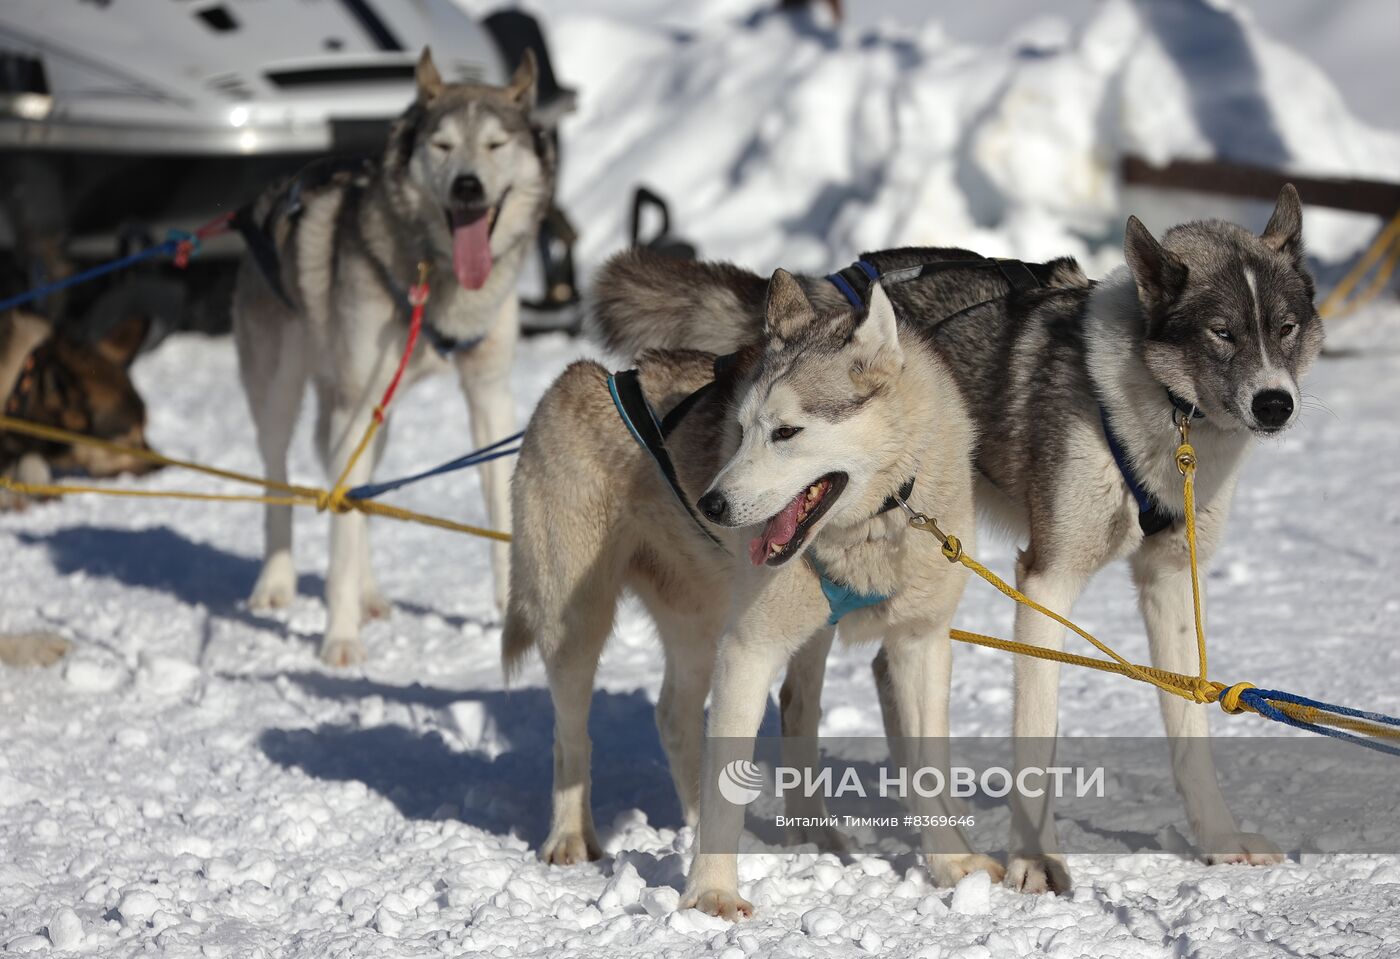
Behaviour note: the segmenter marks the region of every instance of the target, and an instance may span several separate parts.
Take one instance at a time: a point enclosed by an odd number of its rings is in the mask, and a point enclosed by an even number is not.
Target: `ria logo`
[[[762,791],[764,779],[760,769],[753,761],[739,759],[731,761],[722,768],[718,777],[718,785],[721,795],[728,801],[736,805],[747,805],[757,799]]]

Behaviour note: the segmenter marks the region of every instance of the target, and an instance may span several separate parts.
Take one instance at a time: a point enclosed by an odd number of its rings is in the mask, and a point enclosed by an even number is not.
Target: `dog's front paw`
[[[327,666],[343,668],[361,664],[367,659],[367,652],[362,642],[357,637],[336,639],[328,637],[323,641],[320,651],[320,658]]]
[[[362,588],[361,595],[361,614],[363,622],[388,618],[392,612],[393,607],[391,602],[381,594],[377,588],[368,588]]]
[[[1242,864],[1264,866],[1282,863],[1285,857],[1280,849],[1267,838],[1258,834],[1237,832],[1232,834],[1204,840],[1201,845],[1205,862],[1210,865],[1231,864]]]
[[[598,843],[592,833],[573,832],[552,832],[541,848],[540,857],[544,862],[554,865],[569,866],[599,859],[602,854]]]
[[[1031,894],[1050,893],[1063,895],[1071,890],[1072,883],[1069,871],[1063,857],[1042,854],[1038,855],[1018,855],[1011,857],[1006,874],[1007,885],[1020,892]]]
[[[295,571],[289,564],[274,560],[268,562],[262,569],[248,601],[249,607],[256,611],[261,611],[286,608],[293,602],[296,592],[296,578]]]
[[[738,895],[735,890],[710,889],[701,892],[689,893],[682,897],[679,908],[683,910],[693,908],[709,915],[724,919],[732,922],[750,918],[754,915],[754,908],[752,904]]]
[[[1003,880],[1005,871],[1001,864],[990,856],[974,853],[965,854],[930,854],[927,858],[927,866],[935,884],[940,887],[952,887],[966,876],[979,871],[987,872],[995,884]]]

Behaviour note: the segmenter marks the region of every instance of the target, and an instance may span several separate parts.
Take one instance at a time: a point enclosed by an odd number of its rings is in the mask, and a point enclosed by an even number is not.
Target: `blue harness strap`
[[[1112,429],[1106,409],[1100,401],[1099,408],[1103,430],[1112,456],[1139,509],[1139,524],[1145,536],[1150,536],[1171,526],[1179,517],[1160,506],[1146,489],[1134,471],[1124,448]],[[1205,414],[1194,405],[1168,390],[1167,396],[1173,407],[1184,417],[1194,420],[1204,418]]]
[[[823,593],[828,603],[830,611],[827,621],[828,625],[835,626],[847,614],[882,603],[889,599],[889,595],[878,593],[862,593],[832,579],[815,555],[809,552],[808,558],[813,570],[817,573]]]
[[[866,305],[865,297],[871,285],[879,280],[880,274],[877,268],[867,260],[862,259],[840,271],[827,275],[826,279],[836,287],[855,309],[864,309]]]
[[[1169,527],[1177,519],[1174,515],[1160,506],[1142,484],[1132,467],[1126,452],[1111,427],[1106,409],[1101,402],[1099,407],[1102,425],[1109,449],[1118,468],[1138,507],[1139,524],[1144,536],[1151,536]]]

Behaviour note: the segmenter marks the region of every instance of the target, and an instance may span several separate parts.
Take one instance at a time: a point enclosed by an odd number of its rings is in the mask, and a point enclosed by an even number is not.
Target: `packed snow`
[[[1211,867],[1175,854],[1077,857],[1069,896],[1025,897],[973,875],[951,890],[933,888],[915,856],[855,855],[849,863],[803,851],[743,857],[739,878],[759,915],[738,926],[677,908],[689,844],[652,720],[662,663],[646,617],[627,605],[603,661],[592,711],[594,806],[606,857],[592,864],[559,869],[535,858],[548,823],[552,716],[539,666],[503,688],[485,544],[417,525],[375,523],[373,558],[394,614],[365,628],[370,661],[362,671],[330,671],[318,663],[328,522],[311,511],[296,518],[301,595],[288,611],[260,615],[245,606],[262,550],[258,507],[75,497],[0,517],[4,591],[0,631],[54,630],[75,643],[67,659],[49,670],[0,671],[0,945],[10,952],[112,957],[679,956],[1123,957],[1386,956],[1400,954],[1400,856],[1304,855],[1275,868]],[[1078,35],[1038,20],[1010,44],[988,48],[950,39],[935,21],[834,34],[756,15],[740,0],[695,3],[541,2],[563,79],[583,88],[583,108],[565,132],[564,201],[584,231],[586,265],[619,246],[631,185],[646,181],[670,196],[677,225],[709,254],[766,267],[824,268],[849,261],[860,248],[949,241],[1004,255],[1082,254],[1097,273],[1109,264],[1122,197],[1111,164],[1121,149],[1204,150],[1209,131],[1129,4],[1108,0]],[[1302,423],[1255,454],[1241,484],[1229,534],[1208,578],[1213,673],[1397,714],[1400,494],[1400,307],[1389,299],[1334,327],[1327,356],[1306,384]],[[150,405],[150,441],[164,453],[256,472],[259,467],[229,342],[179,335],[139,361],[134,374]],[[1262,67],[1256,93],[1279,111],[1275,128],[1297,169],[1378,174],[1400,169],[1400,139],[1352,120],[1323,77],[1248,26],[1243,34]],[[451,378],[426,382],[398,399],[384,477],[440,462],[469,446],[465,406]],[[1067,735],[1152,735],[1160,728],[1155,696],[1117,677],[1066,670],[1061,725]],[[996,651],[958,648],[953,679],[953,731],[960,736],[1004,735],[1010,728],[1010,662]],[[823,735],[880,735],[867,649],[836,648],[827,677]],[[1078,620],[1141,661],[1146,646],[1125,571],[1101,575],[1076,610]],[[521,423],[555,374],[591,347],[558,335],[523,343],[513,383]],[[402,506],[485,524],[478,477],[466,472],[394,493]],[[1308,240],[1325,259],[1346,260],[1376,224],[1308,211]],[[972,584],[957,620],[962,627],[1007,636],[1012,610],[993,590]],[[146,489],[217,489],[219,484],[169,470],[139,480]],[[308,412],[293,450],[293,476],[316,478]],[[1211,713],[1218,736],[1260,735],[1260,719]],[[1007,574],[1013,544],[985,541],[982,559]],[[1267,211],[1241,210],[1256,229]]]

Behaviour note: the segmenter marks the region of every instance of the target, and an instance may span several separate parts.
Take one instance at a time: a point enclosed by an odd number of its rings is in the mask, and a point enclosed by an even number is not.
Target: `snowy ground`
[[[970,880],[956,892],[933,889],[913,857],[860,856],[851,864],[799,854],[746,857],[740,877],[760,916],[740,926],[674,910],[688,843],[651,719],[661,668],[647,621],[628,608],[605,657],[593,709],[595,808],[608,857],[598,864],[557,870],[533,856],[547,826],[552,714],[537,666],[505,692],[483,544],[423,527],[377,523],[373,555],[394,615],[365,629],[371,660],[364,672],[329,672],[317,663],[327,521],[305,512],[296,520],[302,596],[285,615],[261,616],[245,608],[262,544],[257,507],[79,498],[0,517],[0,630],[54,629],[76,643],[67,663],[42,672],[0,672],[0,948],[96,956],[674,956],[1157,957],[1400,955],[1400,856],[1309,856],[1274,869],[1211,868],[1172,855],[1080,857],[1071,896],[1027,898]],[[913,18],[834,35],[751,14],[751,0],[541,0],[564,81],[582,86],[581,111],[565,125],[564,201],[583,229],[585,267],[619,246],[632,185],[647,181],[672,198],[677,225],[707,252],[758,267],[831,268],[862,247],[940,241],[1030,257],[1079,252],[1102,273],[1127,207],[1165,226],[1183,207],[1149,210],[1119,193],[1111,169],[1123,150],[1262,158],[1317,172],[1391,175],[1400,164],[1400,137],[1356,124],[1326,80],[1275,38],[1214,20],[1217,36],[1251,52],[1256,71],[1223,78],[1182,48],[1180,23],[1144,33],[1133,3],[1109,0],[1074,30],[1040,18],[1006,41],[983,46]],[[1400,309],[1393,301],[1340,324],[1309,385],[1302,425],[1258,451],[1242,484],[1226,544],[1209,578],[1213,674],[1399,713],[1400,435]],[[161,451],[256,472],[258,466],[229,344],[179,336],[137,364]],[[435,463],[468,447],[465,406],[450,380],[432,381],[401,398],[383,476]],[[1160,729],[1155,698],[1119,678],[1067,670],[1062,701],[1066,734],[1150,735]],[[1010,663],[1000,653],[964,647],[954,665],[954,733],[1004,736],[1010,725]],[[829,673],[822,733],[838,737],[881,733],[865,650],[837,649]],[[1102,575],[1076,611],[1081,622],[1140,660],[1146,651],[1124,570]],[[524,345],[514,386],[522,422],[548,381],[586,347],[558,337]],[[484,524],[476,476],[463,474],[394,495],[404,506]],[[1309,243],[1326,259],[1343,262],[1374,232],[1374,221],[1309,213]],[[972,585],[958,621],[965,628],[1006,635],[1012,611],[993,591]],[[1261,720],[1211,713],[1218,736],[1258,735]],[[141,481],[145,488],[214,488],[169,470]],[[304,422],[292,472],[316,478]],[[982,558],[1007,573],[1010,545],[985,543]]]
[[[416,526],[378,524],[375,564],[397,607],[390,620],[366,628],[372,661],[363,673],[327,672],[315,658],[327,523],[313,513],[297,519],[303,596],[285,617],[262,617],[245,609],[261,543],[256,507],[74,499],[0,519],[5,588],[0,630],[55,628],[77,643],[67,664],[44,672],[0,672],[0,946],[44,950],[52,937],[78,954],[109,956],[413,956],[430,954],[524,956],[779,955],[1090,956],[1394,955],[1400,948],[1400,857],[1311,857],[1269,870],[1207,866],[1172,856],[1080,857],[1077,890],[1067,898],[1025,898],[1004,889],[933,890],[914,858],[859,857],[851,866],[799,854],[745,857],[741,874],[760,917],[740,926],[673,910],[685,865],[676,804],[651,720],[660,664],[646,621],[629,609],[605,658],[594,706],[595,803],[608,857],[596,865],[552,869],[534,858],[547,821],[552,716],[537,666],[511,691],[502,690],[483,544]],[[1334,339],[1365,354],[1324,360],[1307,388],[1311,401],[1300,426],[1256,455],[1242,485],[1228,543],[1210,578],[1214,673],[1397,712],[1399,565],[1393,548],[1400,522],[1398,309],[1391,307],[1350,320]],[[140,387],[154,396],[152,441],[165,452],[252,470],[257,466],[228,343],[180,337],[138,364]],[[439,460],[466,443],[466,415],[452,382],[438,379],[402,398],[385,475]],[[1151,734],[1159,729],[1154,698],[1119,678],[1067,671],[1063,701],[1067,733]],[[954,733],[1000,735],[1009,728],[1009,663],[995,651],[958,649],[954,683]],[[881,730],[864,650],[838,649],[830,669],[824,735],[876,735]],[[1145,655],[1125,574],[1103,575],[1079,609],[1082,622]],[[557,337],[527,343],[515,386],[522,415],[579,346]],[[472,475],[402,492],[401,503],[478,522],[485,519]],[[1004,633],[1010,609],[994,592],[972,586],[959,619],[965,627]],[[1257,719],[1211,715],[1218,735],[1258,734]],[[170,471],[147,479],[150,488],[200,487],[200,481]],[[297,444],[296,475],[317,475],[305,443]],[[989,543],[983,552],[1005,573],[1010,549]]]

